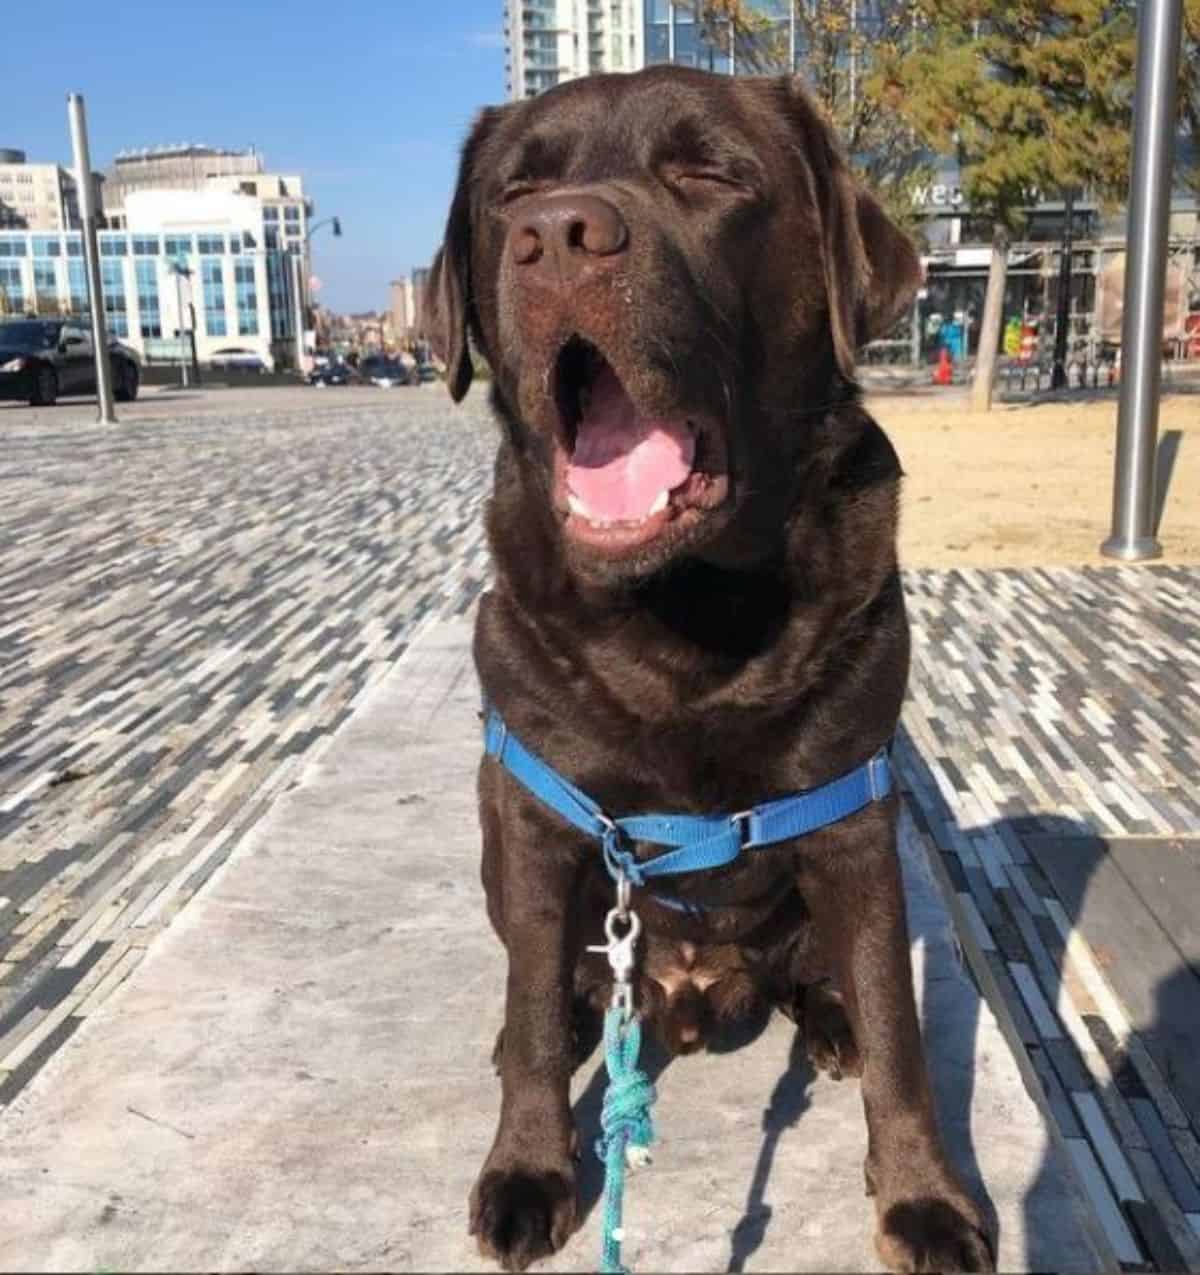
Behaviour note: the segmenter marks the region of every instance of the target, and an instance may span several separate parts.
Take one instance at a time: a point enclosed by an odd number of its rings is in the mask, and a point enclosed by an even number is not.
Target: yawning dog
[[[792,79],[739,79],[663,66],[632,75],[592,76],[481,115],[465,146],[443,246],[431,272],[428,303],[451,394],[461,400],[473,378],[473,349],[492,369],[492,402],[502,430],[487,521],[495,578],[479,609],[474,655],[486,699],[516,738],[614,817],[655,812],[729,814],[821,785],[858,768],[894,735],[909,669],[908,632],[895,548],[900,462],[884,434],[861,406],[854,380],[854,349],[890,326],[909,304],[921,272],[911,245],[856,182],[819,112]],[[980,1210],[948,1161],[938,1133],[915,1010],[896,839],[896,798],[892,794],[812,833],[632,893],[643,927],[636,1004],[676,1053],[700,1048],[717,1025],[774,1005],[795,1018],[816,1066],[860,1078],[869,1134],[866,1180],[877,1211],[877,1250],[895,1270],[989,1270],[993,1261]],[[574,1133],[568,1096],[579,1016],[608,998],[607,963],[582,949],[596,938],[613,890],[598,847],[488,756],[478,780],[488,914],[509,958],[504,1024],[496,1055],[503,1088],[499,1129],[470,1199],[471,1225],[483,1250],[514,1271],[562,1246],[575,1224]]]

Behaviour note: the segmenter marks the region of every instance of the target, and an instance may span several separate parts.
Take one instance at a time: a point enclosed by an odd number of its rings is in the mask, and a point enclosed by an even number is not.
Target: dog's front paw
[[[882,1261],[892,1270],[898,1272],[991,1272],[995,1270],[994,1254],[980,1210],[968,1197],[956,1195],[953,1199],[930,1196],[895,1202],[880,1210],[876,1247]]]
[[[559,1250],[574,1230],[576,1211],[576,1191],[573,1173],[569,1168],[563,1171],[485,1168],[472,1191],[470,1206],[470,1232],[476,1236],[481,1252],[497,1261],[506,1271],[523,1271],[532,1263]]]

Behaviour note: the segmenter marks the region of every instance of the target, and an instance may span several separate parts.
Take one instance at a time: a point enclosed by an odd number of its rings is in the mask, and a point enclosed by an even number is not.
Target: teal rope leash
[[[621,1260],[625,1176],[627,1166],[640,1166],[650,1163],[648,1149],[655,1137],[650,1110],[656,1099],[655,1088],[637,1064],[641,1040],[641,1024],[623,1005],[614,1005],[606,1013],[604,1028],[605,1055],[609,1081],[604,1098],[601,1119],[602,1136],[596,1141],[596,1153],[605,1166],[604,1206],[601,1272],[605,1275],[629,1275]]]

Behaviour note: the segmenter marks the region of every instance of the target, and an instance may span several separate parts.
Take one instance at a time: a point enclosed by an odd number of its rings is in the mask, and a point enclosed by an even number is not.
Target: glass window
[[[300,218],[300,210],[298,206],[294,205],[289,205],[284,208],[285,221],[290,222],[298,222]]]
[[[135,236],[132,239],[133,256],[157,256],[160,249],[158,236]]]
[[[193,240],[191,235],[185,236],[166,236],[164,240],[164,255],[171,258],[185,257],[193,253]]]
[[[41,315],[48,315],[57,313],[59,307],[55,263],[49,260],[34,260],[34,293],[36,310]]]
[[[272,338],[279,339],[294,335],[292,324],[292,314],[288,299],[289,290],[285,275],[287,258],[280,253],[274,252],[267,256],[268,295]]]
[[[234,265],[239,335],[255,335],[259,332],[255,264],[253,258],[239,258]]]
[[[162,331],[158,281],[158,263],[152,260],[138,260],[136,264],[136,275],[140,332],[143,338],[162,338]]]
[[[129,335],[123,265],[119,260],[101,261],[101,286],[108,329],[111,334],[123,338]]]
[[[0,238],[0,257],[25,257],[27,252],[26,239],[22,238]]]
[[[202,265],[203,296],[204,304],[205,327],[209,336],[227,336],[227,324],[225,310],[223,263],[220,259],[204,258]]]
[[[79,235],[67,236],[66,245],[68,257],[82,257],[83,250],[82,245],[82,240]]]
[[[38,258],[49,258],[61,256],[62,247],[60,239],[56,236],[34,235],[32,240],[33,244],[33,257]]]
[[[128,241],[124,236],[114,237],[101,236],[100,241],[100,257],[124,257],[128,255]]]
[[[82,315],[89,312],[84,262],[78,256],[68,260],[68,282],[71,314]]]
[[[9,313],[20,313],[24,307],[24,295],[21,270],[20,266],[10,263],[0,262],[0,292],[4,295]]]
[[[222,255],[225,251],[225,240],[223,235],[208,235],[200,234],[197,241],[198,251],[200,255]]]
[[[275,206],[266,206],[263,210],[263,216],[264,222],[278,222],[279,218],[279,209]]]

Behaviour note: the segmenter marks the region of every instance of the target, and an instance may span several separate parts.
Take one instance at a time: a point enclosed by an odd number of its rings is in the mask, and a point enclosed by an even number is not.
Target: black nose
[[[510,230],[510,245],[515,263],[529,270],[557,272],[561,278],[570,278],[608,258],[624,252],[628,242],[628,229],[618,209],[606,199],[594,194],[570,192],[537,197],[527,202]]]

